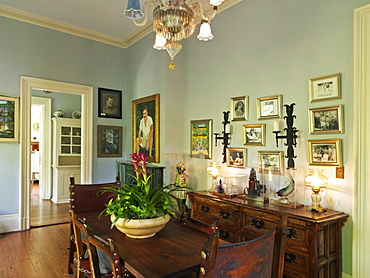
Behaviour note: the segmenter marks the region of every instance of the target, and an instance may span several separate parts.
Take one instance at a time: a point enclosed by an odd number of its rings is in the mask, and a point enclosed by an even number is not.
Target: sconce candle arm
[[[224,121],[222,122],[223,126],[222,136],[220,133],[214,133],[215,137],[215,146],[217,146],[217,142],[218,140],[222,140],[223,150],[223,154],[222,152],[223,157],[223,161],[221,162],[225,163],[226,161],[226,149],[227,147],[230,143],[230,132],[225,132],[227,131],[227,127],[230,123],[229,118],[230,111],[225,111],[223,112],[224,116]]]

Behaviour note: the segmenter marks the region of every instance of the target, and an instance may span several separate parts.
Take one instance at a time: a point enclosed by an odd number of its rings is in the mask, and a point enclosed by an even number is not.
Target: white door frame
[[[31,147],[30,143],[31,123],[31,105],[32,89],[48,90],[77,95],[81,95],[81,110],[82,114],[81,125],[82,140],[81,161],[81,183],[92,183],[92,165],[93,125],[93,87],[82,85],[42,79],[22,76],[20,78],[20,85],[21,89],[20,96],[20,145],[21,149],[20,166],[20,198],[19,205],[20,221],[19,225],[21,230],[25,230],[30,228],[30,201],[31,197],[30,182],[30,161]]]
[[[39,195],[41,199],[51,199],[51,144],[51,119],[50,121],[51,113],[51,98],[37,97],[32,96],[32,100],[31,103],[33,104],[42,106],[41,115],[41,120],[40,127],[41,125],[40,134],[40,154],[41,164],[39,176]]]
[[[353,184],[354,188],[353,231],[353,250],[352,254],[353,262],[352,277],[361,278],[369,277],[370,273],[370,238],[368,234],[370,229],[370,223],[369,219],[370,215],[370,178],[369,174],[370,170],[370,148],[369,144],[370,134],[369,124],[370,120],[370,112],[368,107],[370,100],[370,35],[370,4],[354,9],[354,68],[353,113],[354,119],[353,124],[354,128],[353,135],[354,157],[354,180]]]

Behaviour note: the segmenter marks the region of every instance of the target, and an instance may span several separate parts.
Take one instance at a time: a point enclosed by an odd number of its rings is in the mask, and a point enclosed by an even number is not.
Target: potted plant
[[[172,194],[176,191],[191,189],[188,187],[173,187],[173,185],[162,186],[160,185],[152,186],[150,181],[152,175],[148,175],[148,159],[145,153],[134,153],[129,155],[132,159],[130,162],[136,175],[129,175],[133,177],[135,182],[131,184],[111,185],[103,188],[103,192],[111,192],[113,197],[108,203],[102,213],[106,212],[111,218],[112,224],[111,229],[115,226],[129,237],[138,238],[145,238],[153,236],[165,226],[170,219],[175,217],[178,210],[177,197]]]

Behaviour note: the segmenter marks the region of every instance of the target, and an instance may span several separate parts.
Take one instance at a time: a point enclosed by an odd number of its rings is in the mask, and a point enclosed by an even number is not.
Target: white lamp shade
[[[218,6],[225,0],[210,0],[210,4],[214,6]]]
[[[153,48],[157,50],[162,50],[166,49],[165,46],[166,42],[167,42],[165,38],[158,35],[156,35],[155,40],[155,44],[154,42]]]
[[[209,23],[207,22],[203,22],[201,25],[199,35],[197,37],[199,40],[206,41],[212,40],[214,36],[213,35],[211,31],[211,27]]]

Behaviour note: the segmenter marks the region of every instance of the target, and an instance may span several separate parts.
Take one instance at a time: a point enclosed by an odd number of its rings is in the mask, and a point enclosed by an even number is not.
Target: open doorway
[[[77,95],[81,96],[81,132],[82,136],[81,161],[81,183],[91,183],[92,175],[92,150],[93,138],[92,134],[93,128],[93,117],[92,113],[93,109],[93,87],[89,86],[61,82],[21,76],[21,96],[20,100],[21,122],[21,132],[20,136],[21,150],[21,158],[20,203],[20,230],[25,230],[30,228],[31,194],[31,189],[30,185],[31,179],[31,146],[30,142],[31,132],[31,104],[32,90],[36,89],[41,90],[56,91],[62,93]]]

